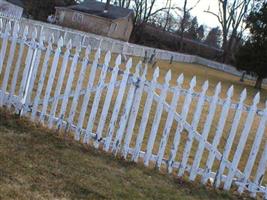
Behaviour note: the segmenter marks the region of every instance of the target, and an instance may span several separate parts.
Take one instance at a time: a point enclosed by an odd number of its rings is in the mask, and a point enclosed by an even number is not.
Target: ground
[[[203,186],[172,178],[153,170],[142,167],[136,164],[126,162],[112,157],[102,152],[97,152],[85,146],[78,144],[67,138],[63,139],[54,132],[50,131],[39,125],[35,125],[24,118],[22,119],[10,114],[4,110],[0,110],[0,199],[18,199],[22,200],[35,199],[106,199],[124,200],[131,199],[173,199],[177,200],[220,199],[226,200],[247,199],[247,198],[209,188],[207,189]]]

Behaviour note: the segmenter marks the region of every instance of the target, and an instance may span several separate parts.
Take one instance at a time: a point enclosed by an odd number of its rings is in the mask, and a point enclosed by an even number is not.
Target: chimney
[[[105,5],[104,12],[105,13],[107,13],[109,9],[110,5],[110,0],[107,0]]]

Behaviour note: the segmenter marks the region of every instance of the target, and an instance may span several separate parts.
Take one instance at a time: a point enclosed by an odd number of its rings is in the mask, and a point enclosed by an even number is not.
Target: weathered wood
[[[264,151],[263,151],[258,167],[255,178],[254,177],[254,182],[257,186],[261,187],[261,185],[264,179],[265,174],[267,167],[267,143],[265,143]],[[252,197],[256,197],[256,193],[254,191],[251,195]],[[266,198],[266,193],[265,195],[265,200]]]
[[[217,127],[214,139],[213,140],[212,145],[217,148],[217,147],[219,144],[221,137],[223,133],[224,128],[229,111],[231,103],[231,98],[233,95],[233,86],[231,86],[228,91],[227,94],[227,98],[222,108],[222,109],[219,121]],[[211,151],[209,154],[206,164],[205,172],[202,178],[202,182],[204,185],[208,181],[210,172],[211,172],[212,168],[215,158],[215,153]]]
[[[117,154],[120,148],[121,142],[122,141],[124,132],[127,125],[127,124],[132,107],[135,93],[137,89],[137,87],[135,84],[131,84],[130,88],[128,91],[126,102],[121,115],[119,124],[119,128],[116,135],[113,145],[112,150],[115,155]],[[140,75],[140,72],[139,72],[142,65],[141,62],[139,62],[136,67],[135,73],[133,77],[134,79],[133,81],[137,82],[138,79]]]
[[[238,128],[242,113],[243,104],[247,96],[247,92],[245,88],[241,93],[239,103],[233,120],[233,124],[232,126],[227,140],[226,143],[223,154],[222,155],[221,162],[219,168],[219,169],[216,173],[215,182],[214,180],[214,185],[217,189],[219,187],[221,182],[224,171],[226,166],[226,162],[228,159],[232,146],[236,133]]]
[[[202,87],[202,91],[198,99],[198,100],[197,106],[193,117],[192,125],[191,123],[192,127],[193,130],[197,130],[203,108],[203,106],[205,102],[205,97],[209,84],[206,80]],[[188,137],[184,150],[181,163],[180,164],[178,175],[180,177],[182,177],[184,174],[187,164],[190,154],[192,146],[195,136],[193,131],[189,131],[188,133]]]
[[[152,81],[150,83],[149,88],[149,92],[148,92],[146,101],[145,105],[141,122],[139,129],[138,135],[137,137],[133,155],[132,156],[132,161],[137,162],[139,157],[139,155],[141,148],[142,143],[144,138],[145,131],[147,124],[151,108],[153,101],[154,91],[156,87],[158,76],[159,78],[159,68],[156,68],[154,72]]]
[[[70,112],[67,122],[68,120],[68,124],[73,124],[73,120],[75,116],[77,108],[80,95],[80,93],[82,89],[83,82],[85,77],[87,68],[89,63],[89,56],[91,52],[91,46],[87,46],[86,50],[85,51],[85,55],[82,62],[82,67],[79,76],[77,85],[75,91],[72,104],[70,111]],[[75,134],[75,139],[78,140],[79,138],[80,137],[76,137],[77,135]]]
[[[70,94],[73,82],[77,68],[78,61],[81,49],[80,43],[79,45],[77,45],[75,49],[75,53],[71,64],[68,78],[64,92],[64,98],[63,98],[60,110],[59,117],[60,120],[57,123],[57,128],[60,129],[62,124],[62,119],[64,119],[66,110],[67,110],[67,107],[69,99],[69,94]],[[70,124],[69,125],[70,127]]]
[[[173,165],[176,157],[177,152],[180,142],[181,134],[184,129],[184,125],[183,121],[186,121],[186,120],[189,110],[192,100],[193,96],[192,95],[194,91],[194,87],[196,86],[196,77],[193,77],[193,78],[190,83],[190,87],[184,101],[184,103],[181,115],[182,121],[178,121],[178,123],[175,135],[171,148],[170,155],[168,161],[168,173],[171,173],[173,169]]]
[[[111,53],[109,50],[106,54],[104,64],[102,68],[99,80],[97,86],[97,88],[94,99],[91,112],[87,123],[86,134],[84,137],[83,142],[88,144],[91,138],[91,134],[93,129],[97,113],[103,90],[103,86],[104,86],[107,73],[111,57]]]
[[[55,117],[56,112],[59,100],[58,97],[61,93],[62,88],[64,79],[66,72],[66,71],[69,61],[70,52],[72,48],[72,42],[70,39],[66,47],[66,49],[64,54],[62,63],[60,69],[59,77],[58,78],[57,83],[54,94],[54,101],[50,104],[52,104],[51,110],[49,116],[49,128],[52,128],[53,124],[53,120]]]
[[[256,136],[253,143],[252,148],[249,155],[244,172],[244,177],[242,181],[243,185],[247,184],[247,182],[251,174],[253,167],[255,164],[256,158],[258,153],[260,149],[260,145],[262,142],[263,137],[266,129],[267,115],[267,101],[266,103],[264,112],[259,124],[257,131]],[[244,187],[240,186],[238,190],[239,193],[241,193],[244,191]]]
[[[158,169],[160,168],[164,155],[166,147],[170,132],[174,119],[174,112],[169,112],[168,115],[163,132],[158,152],[157,157],[156,165]],[[172,101],[170,106],[171,108],[171,110],[176,111],[177,106],[179,99],[180,94],[181,86],[184,80],[184,76],[182,73],[177,80],[177,85],[175,88],[175,92],[174,90]]]
[[[129,119],[128,125],[126,131],[125,139],[123,148],[122,153],[122,154],[125,160],[126,159],[129,152],[130,143],[132,139],[133,132],[135,124],[136,124],[136,120],[138,113],[142,97],[145,83],[147,71],[147,66],[145,66],[145,68],[138,84],[135,95],[133,96],[135,96],[132,107],[131,113]]]
[[[243,152],[250,130],[252,126],[257,109],[257,104],[259,103],[260,99],[260,95],[261,94],[257,93],[253,101],[253,103],[247,117],[243,130],[241,134],[240,138],[236,151],[234,155],[234,159],[233,160],[224,184],[224,188],[225,190],[229,190],[232,184],[233,179],[235,175],[235,172],[237,168]]]
[[[221,89],[221,83],[218,83],[216,87],[214,97],[213,95],[212,101],[209,108],[209,112],[207,116],[206,121],[204,125],[204,129],[202,135],[205,141],[206,140],[210,131],[211,126],[216,110],[217,103]],[[201,141],[198,146],[198,148],[195,155],[193,165],[192,163],[192,167],[189,178],[191,181],[195,180],[197,173],[198,167],[199,169],[200,162],[202,158],[205,146],[205,142]]]
[[[99,148],[99,144],[102,140],[102,134],[106,121],[110,105],[116,82],[119,70],[119,66],[121,63],[121,55],[118,55],[115,62],[115,66],[112,71],[112,75],[110,80],[110,84],[108,86],[107,92],[104,104],[99,122],[96,133],[96,139],[94,143],[94,147],[97,148]]]
[[[3,93],[5,93],[7,89],[8,81],[10,76],[11,66],[12,68],[12,63],[14,59],[14,54],[17,42],[18,37],[19,27],[19,26],[17,22],[14,26],[12,37],[11,46],[10,44],[10,49],[8,57],[8,59],[6,68],[2,85],[1,89]],[[4,104],[4,96],[0,97],[0,106],[3,106]],[[8,26],[11,26],[10,22]],[[10,27],[9,27],[10,29],[12,28]]]
[[[150,134],[147,145],[146,153],[144,159],[144,165],[147,166],[149,165],[150,158],[153,150],[153,148],[157,134],[163,110],[163,104],[165,101],[167,94],[169,86],[169,82],[171,79],[171,71],[168,71],[168,72],[165,77],[165,82],[163,86],[158,104],[152,126]]]
[[[79,140],[81,131],[83,127],[83,124],[85,116],[89,102],[91,96],[91,92],[90,91],[93,86],[95,78],[97,66],[101,55],[101,51],[102,50],[98,49],[95,54],[95,57],[91,68],[89,77],[86,89],[86,93],[85,93],[82,105],[80,112],[79,119],[78,117],[78,122],[76,130],[76,139]]]
[[[12,22],[8,21],[7,26],[5,28],[2,38],[3,39],[2,42],[1,50],[0,55],[0,74],[1,74],[6,53],[8,42],[11,30],[11,23]],[[0,22],[1,26],[0,24],[1,32],[3,28],[2,19],[0,19]]]
[[[49,100],[53,84],[57,68],[60,55],[62,46],[63,46],[63,38],[61,37],[58,42],[56,51],[54,55],[53,62],[51,68],[51,69],[48,80],[47,85],[45,92],[44,100],[43,101],[42,110],[40,116],[40,121],[43,122],[44,122],[45,116],[47,111],[48,105]]]
[[[22,57],[23,59],[23,54],[25,46],[25,42],[27,38],[28,33],[28,29],[27,25],[24,29],[22,39],[19,44],[20,45],[19,50],[18,56],[16,60],[17,60],[13,74],[11,86],[10,92],[9,99],[8,107],[10,108],[12,104],[11,103],[12,95],[13,97],[16,91],[16,88],[17,82],[19,71],[21,67]]]
[[[31,118],[33,120],[35,119],[38,108],[39,103],[41,94],[43,87],[46,75],[49,62],[51,54],[51,52],[53,48],[52,46],[54,41],[54,36],[52,35],[49,40],[45,55],[42,66],[42,68],[39,79],[37,89],[34,100],[32,109]]]
[[[106,152],[109,151],[110,146],[115,128],[115,127],[120,110],[123,98],[126,88],[129,75],[130,69],[132,66],[132,59],[130,58],[127,62],[126,66],[126,70],[124,72],[119,90],[114,107],[108,130],[106,139],[104,145],[104,149]]]

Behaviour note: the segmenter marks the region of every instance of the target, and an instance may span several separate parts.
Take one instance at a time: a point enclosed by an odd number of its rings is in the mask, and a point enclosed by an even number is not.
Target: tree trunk
[[[260,90],[262,86],[263,78],[258,76],[257,80],[256,81],[255,88]]]

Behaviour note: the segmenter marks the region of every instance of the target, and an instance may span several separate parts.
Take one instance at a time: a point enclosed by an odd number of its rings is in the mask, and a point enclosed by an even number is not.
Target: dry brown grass
[[[0,198],[5,200],[14,199],[24,200],[33,199],[88,199],[92,200],[111,199],[117,200],[144,199],[174,199],[179,200],[218,199],[231,200],[240,199],[249,199],[240,196],[208,188],[166,176],[156,171],[150,170],[135,164],[126,162],[112,157],[101,152],[97,152],[89,148],[73,142],[74,141],[65,137],[65,140],[54,133],[39,125],[35,125],[26,119],[22,119],[3,110],[0,111]]]

